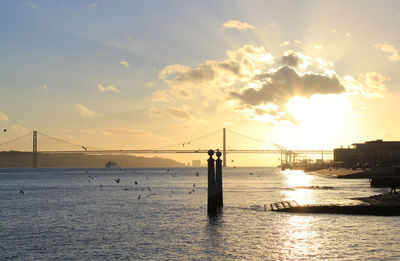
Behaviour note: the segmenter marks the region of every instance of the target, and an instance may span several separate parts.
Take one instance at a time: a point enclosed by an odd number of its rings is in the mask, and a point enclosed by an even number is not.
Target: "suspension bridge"
[[[223,159],[223,166],[226,167],[226,161],[227,154],[246,154],[250,153],[257,154],[278,154],[281,158],[281,164],[289,165],[295,162],[300,156],[309,155],[321,155],[323,160],[324,155],[334,154],[332,150],[312,149],[289,149],[284,146],[252,137],[224,128],[205,135],[178,143],[161,147],[146,149],[102,149],[89,146],[85,144],[78,144],[70,142],[66,140],[54,137],[38,131],[34,130],[19,137],[0,143],[0,151],[4,151],[3,147],[21,140],[32,135],[32,167],[37,167],[37,153],[68,154],[82,153],[91,154],[186,154],[195,153],[206,154],[209,149],[185,149],[181,148],[177,149],[178,146],[183,147],[200,140],[206,139],[212,135],[222,132],[222,149],[217,148],[216,151],[221,151]],[[227,132],[234,135],[263,144],[268,144],[272,143],[274,149],[241,149],[227,148]],[[38,151],[38,135],[42,136],[57,142],[73,146],[80,149],[70,150],[44,150]]]

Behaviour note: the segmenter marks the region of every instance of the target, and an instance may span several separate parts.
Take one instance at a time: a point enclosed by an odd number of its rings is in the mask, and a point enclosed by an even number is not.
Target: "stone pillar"
[[[216,191],[217,207],[219,208],[223,206],[223,197],[222,178],[222,160],[220,159],[221,155],[221,152],[217,150],[216,155],[218,158],[216,161]]]
[[[212,156],[214,155],[214,151],[209,149],[208,154],[210,156],[208,160],[208,193],[207,210],[208,214],[212,215],[216,214],[217,207],[216,202],[216,185],[214,167],[214,160]]]

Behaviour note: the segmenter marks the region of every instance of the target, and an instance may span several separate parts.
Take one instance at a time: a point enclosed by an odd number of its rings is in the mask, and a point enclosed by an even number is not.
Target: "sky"
[[[0,128],[8,130],[0,135],[0,144],[35,130],[70,143],[105,149],[148,149],[178,144],[169,148],[209,149],[222,147],[222,130],[202,140],[197,138],[227,127],[227,147],[234,149],[271,149],[276,144],[292,149],[331,149],[369,140],[400,140],[400,113],[397,108],[400,92],[400,1],[184,1],[61,1],[39,0],[17,1],[0,1]],[[67,150],[80,148],[64,143],[58,143],[39,135],[39,150]],[[1,145],[0,150],[31,149],[31,136],[24,141]],[[246,155],[241,164],[262,164],[266,157]],[[194,156],[175,156],[177,160],[189,161]],[[238,133],[254,139],[245,138]]]

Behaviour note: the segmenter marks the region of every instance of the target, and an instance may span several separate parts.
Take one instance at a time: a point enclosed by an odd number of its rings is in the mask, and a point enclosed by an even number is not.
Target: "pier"
[[[353,198],[355,204],[337,204],[315,205],[300,205],[294,201],[283,201],[264,205],[264,210],[269,211],[293,213],[305,213],[338,214],[361,215],[391,216],[400,216],[400,193],[384,193],[381,194],[363,198]]]

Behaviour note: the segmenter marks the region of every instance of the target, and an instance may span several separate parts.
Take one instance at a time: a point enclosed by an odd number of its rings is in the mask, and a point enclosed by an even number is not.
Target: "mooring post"
[[[208,162],[208,195],[207,208],[207,212],[210,214],[215,214],[216,212],[217,207],[216,202],[216,185],[214,167],[214,160],[212,156],[214,155],[214,151],[209,149],[208,153],[209,157]]]
[[[223,205],[223,198],[222,179],[222,161],[220,158],[222,154],[219,150],[218,152],[217,150],[216,155],[218,157],[216,160],[216,191],[217,207],[222,207]]]

